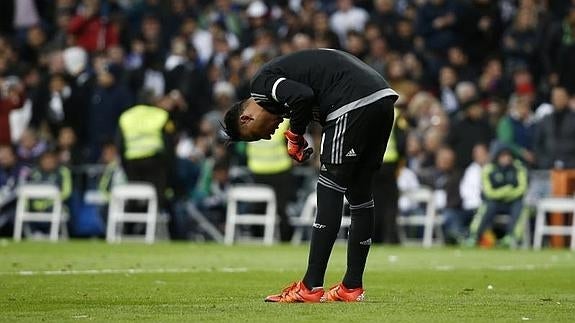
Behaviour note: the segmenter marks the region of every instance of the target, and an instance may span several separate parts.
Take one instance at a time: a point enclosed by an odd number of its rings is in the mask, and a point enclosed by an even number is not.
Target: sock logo
[[[326,225],[321,224],[317,223],[313,223],[313,228],[322,229],[326,227]]]
[[[371,245],[372,243],[372,239],[370,238],[368,239],[360,242],[360,245]]]

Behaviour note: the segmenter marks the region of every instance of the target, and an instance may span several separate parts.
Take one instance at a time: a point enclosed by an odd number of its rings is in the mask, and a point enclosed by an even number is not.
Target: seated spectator
[[[98,181],[98,190],[106,200],[108,200],[112,187],[116,185],[124,183],[127,181],[126,176],[122,168],[119,154],[117,146],[112,143],[105,143],[102,148],[101,151],[100,163],[104,166],[104,170],[101,175]]]
[[[430,129],[425,132],[424,136],[423,145],[424,157],[422,161],[421,167],[425,168],[432,167],[436,162],[436,157],[437,153],[441,147],[444,139],[441,134],[437,129]]]
[[[473,150],[473,161],[465,170],[459,186],[459,192],[462,202],[461,207],[453,208],[446,208],[444,211],[445,222],[444,227],[447,238],[453,242],[462,243],[468,234],[468,229],[473,217],[482,203],[481,190],[481,174],[483,166],[489,162],[489,155],[487,146],[483,144],[477,144]]]
[[[59,188],[62,200],[64,203],[68,202],[72,192],[72,180],[70,170],[59,162],[57,152],[54,150],[47,150],[40,155],[37,166],[33,167],[26,180],[27,183],[33,183],[52,184]],[[48,211],[52,206],[51,201],[39,199],[35,200],[32,200],[29,206],[31,210],[39,212],[42,211]],[[37,231],[44,232],[48,227],[41,224],[32,225],[32,232]]]
[[[27,166],[31,166],[35,164],[40,155],[44,153],[48,147],[47,142],[39,138],[37,133],[33,128],[28,128],[22,135],[16,150],[17,150],[17,154],[20,161]]]
[[[425,154],[425,150],[423,149],[422,142],[421,138],[415,132],[411,132],[407,134],[406,143],[406,167],[415,172],[415,173],[419,173],[419,172],[423,166],[424,161],[426,157]]]
[[[493,161],[485,166],[482,171],[482,190],[484,198],[484,202],[475,215],[470,227],[470,236],[466,243],[469,246],[475,246],[486,230],[493,225],[496,216],[502,213],[509,214],[511,218],[506,227],[505,234],[500,243],[502,246],[511,247],[515,247],[517,243],[523,236],[523,231],[525,223],[527,219],[528,209],[523,206],[523,197],[527,190],[527,171],[520,161],[515,159],[511,149],[505,146],[501,146],[497,148]]]
[[[216,160],[210,160],[204,168],[197,186],[194,192],[194,198],[200,210],[204,212],[211,222],[219,228],[223,232],[226,218],[227,192],[230,186],[229,167],[229,162],[225,159],[218,159]]]
[[[459,185],[461,178],[461,173],[456,167],[456,159],[454,151],[447,147],[441,147],[437,152],[434,166],[423,169],[419,177],[421,184],[429,187],[434,190],[436,205],[437,209],[452,208],[459,208],[461,205],[461,198],[459,194]]]
[[[74,166],[81,165],[85,160],[81,147],[78,144],[76,135],[74,131],[71,127],[64,127],[60,129],[57,140],[57,148],[60,162],[64,165],[69,166]]]
[[[13,222],[15,213],[17,196],[16,191],[19,184],[24,178],[29,170],[18,162],[14,148],[9,145],[0,145],[0,236],[12,236]]]

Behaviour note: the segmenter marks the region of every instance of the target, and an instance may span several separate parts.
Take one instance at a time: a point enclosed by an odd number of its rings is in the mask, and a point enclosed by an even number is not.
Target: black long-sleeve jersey
[[[310,121],[314,120],[324,124],[352,110],[363,107],[384,97],[397,95],[381,75],[359,59],[352,55],[341,51],[329,49],[311,49],[297,52],[276,58],[265,64],[256,74],[251,82],[251,97],[263,108],[275,114],[290,118],[291,130],[296,133],[303,134]]]

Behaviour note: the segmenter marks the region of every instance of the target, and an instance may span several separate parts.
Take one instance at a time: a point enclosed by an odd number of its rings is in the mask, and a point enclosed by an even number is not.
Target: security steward
[[[376,171],[373,177],[372,185],[374,201],[374,213],[375,211],[373,243],[398,244],[399,240],[396,221],[399,210],[398,199],[399,201],[399,192],[397,180],[398,174],[405,152],[406,133],[408,126],[407,122],[401,114],[401,109],[394,108],[395,119],[394,126],[391,132],[389,140],[384,154],[382,167]]]
[[[172,194],[169,188],[170,179],[174,177],[173,172],[175,168],[174,149],[174,136],[176,132],[176,127],[170,116],[170,112],[183,109],[187,106],[180,92],[175,90],[162,98],[154,98],[147,92],[140,95],[140,103],[128,109],[120,115],[119,124],[118,147],[120,148],[122,165],[125,171],[128,181],[148,182],[154,185],[157,192],[160,208],[172,214],[170,205],[168,202]],[[170,221],[170,233],[173,238],[179,238],[174,235],[176,230],[174,221]]]
[[[293,189],[292,160],[287,151],[285,138],[282,134],[289,129],[289,120],[285,119],[272,136],[270,140],[261,140],[248,143],[246,154],[247,154],[247,164],[255,183],[269,185],[273,189],[276,195],[277,203],[277,213],[279,217],[280,239],[283,242],[290,241],[293,231],[286,212],[286,206],[293,194]]]

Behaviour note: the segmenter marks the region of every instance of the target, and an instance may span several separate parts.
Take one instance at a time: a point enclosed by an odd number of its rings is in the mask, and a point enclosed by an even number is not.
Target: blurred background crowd
[[[249,96],[249,79],[263,63],[279,55],[311,48],[336,48],[352,53],[381,73],[401,96],[397,104],[396,125],[383,170],[374,180],[377,195],[397,200],[402,191],[424,184],[437,192],[438,205],[448,219],[445,230],[458,242],[484,230],[489,221],[480,218],[474,230],[473,218],[490,198],[508,208],[528,193],[521,180],[523,171],[575,168],[575,1],[565,0],[255,0],[8,0],[0,1],[0,227],[3,235],[10,235],[15,188],[23,181],[56,183],[60,188],[69,205],[73,235],[98,235],[98,230],[85,229],[78,223],[86,211],[84,193],[92,189],[101,191],[104,201],[113,183],[138,179],[138,173],[155,173],[166,180],[154,180],[164,209],[170,214],[170,235],[176,239],[189,239],[195,230],[182,205],[192,203],[220,228],[225,221],[225,190],[233,181],[266,182],[277,188],[280,218],[296,214],[303,196],[313,190],[317,158],[304,165],[285,164],[268,170],[250,166],[250,145],[227,143],[219,128],[224,111],[232,102]],[[154,161],[148,165],[131,165],[129,161],[143,157],[130,151],[131,130],[158,116],[162,142],[144,157]],[[396,243],[395,214],[417,207],[401,201],[385,207],[376,235],[376,242]],[[491,161],[510,183],[488,183],[500,179],[483,171]],[[125,113],[144,104],[164,111],[151,117],[152,111],[134,110],[130,117]],[[311,126],[308,137],[319,146],[319,128]],[[288,241],[292,231],[284,219],[280,238]],[[514,175],[504,175],[510,164],[515,166]],[[516,188],[499,192],[500,186]],[[496,193],[484,191],[487,184]]]

